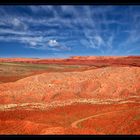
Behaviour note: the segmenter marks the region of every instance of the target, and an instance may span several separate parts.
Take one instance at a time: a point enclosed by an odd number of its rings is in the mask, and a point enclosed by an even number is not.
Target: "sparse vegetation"
[[[73,71],[79,71],[83,69],[83,70],[89,68],[84,66],[74,65],[67,65],[51,64],[35,64],[19,62],[0,62],[0,82],[12,82],[29,76],[38,74],[48,72],[56,72]]]

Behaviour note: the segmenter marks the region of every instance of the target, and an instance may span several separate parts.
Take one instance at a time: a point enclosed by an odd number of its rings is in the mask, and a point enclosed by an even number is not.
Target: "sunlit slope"
[[[107,68],[103,68],[91,70],[80,72],[63,72],[61,73],[57,72],[49,73],[45,73],[28,77],[14,82],[2,84],[0,84],[0,102],[1,104],[28,103],[49,103],[55,101],[63,101],[67,102],[69,100],[98,99],[97,100],[111,99],[116,100],[130,98],[139,98],[140,92],[140,68],[136,67],[105,67]]]

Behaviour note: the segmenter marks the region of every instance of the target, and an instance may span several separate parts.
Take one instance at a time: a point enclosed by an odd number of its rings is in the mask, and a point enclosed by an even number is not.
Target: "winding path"
[[[140,106],[136,107],[130,109],[122,110],[107,112],[103,113],[100,114],[97,114],[87,117],[80,119],[72,123],[71,126],[73,128],[78,128],[78,124],[84,121],[89,119],[94,118],[108,114],[113,113],[119,112],[132,110],[138,108],[140,108]]]

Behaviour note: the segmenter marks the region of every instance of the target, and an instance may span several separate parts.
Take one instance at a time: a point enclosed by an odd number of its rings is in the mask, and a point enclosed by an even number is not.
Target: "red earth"
[[[21,62],[26,63],[43,64],[60,64],[73,65],[71,64],[76,65],[93,65],[99,67],[103,67],[111,65],[111,66],[114,65],[129,66],[127,65],[132,66],[140,66],[140,56],[73,56],[75,57],[71,57],[66,59],[43,59],[35,58],[37,59],[29,58],[0,58],[0,62]]]
[[[77,57],[79,56],[66,59],[27,59],[22,58],[0,59],[0,69],[1,67],[0,77],[0,134],[63,134],[61,135],[68,134],[133,134],[135,135],[140,134],[140,56],[114,57]],[[25,67],[15,65],[15,61],[17,63],[25,64]],[[62,64],[67,66],[60,67]],[[26,65],[27,64],[36,64],[34,65]],[[10,62],[11,66],[6,62]],[[75,68],[71,65],[77,66]],[[51,65],[51,67],[45,67]],[[39,64],[46,64],[44,65]]]

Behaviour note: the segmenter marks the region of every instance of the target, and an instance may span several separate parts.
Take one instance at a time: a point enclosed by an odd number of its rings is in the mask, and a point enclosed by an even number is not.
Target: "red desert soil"
[[[140,56],[76,56],[72,57],[63,59],[41,59],[37,58],[39,59],[27,58],[0,58],[0,62],[21,62],[25,63],[40,64],[57,64],[74,65],[93,65],[98,67],[102,67],[112,65],[110,66],[114,65],[129,66],[127,65],[132,66],[140,66]]]
[[[126,103],[124,104],[94,104],[96,105],[88,104],[74,104],[69,106],[57,107],[53,109],[47,110],[33,109],[35,110],[21,109],[10,110],[4,111],[0,111],[0,134],[140,134],[140,104],[138,103]],[[89,117],[89,116],[92,118],[86,119],[85,118]],[[81,120],[85,119],[86,120],[82,121],[81,122]],[[76,124],[75,128],[75,125],[72,124]]]
[[[86,69],[83,71],[78,70],[70,71],[62,71],[44,72],[41,74],[37,74],[23,78],[14,82],[2,83],[0,85],[0,134],[140,134],[140,66],[140,57],[76,57],[72,57],[72,63],[78,64],[83,63],[82,59],[86,60],[85,62],[93,65],[91,67]],[[33,59],[32,63],[42,63],[43,60]],[[23,59],[12,59],[9,61],[21,61]],[[26,59],[27,63],[31,62],[31,60]],[[50,62],[52,60],[44,60]],[[55,62],[59,60],[53,60]]]

